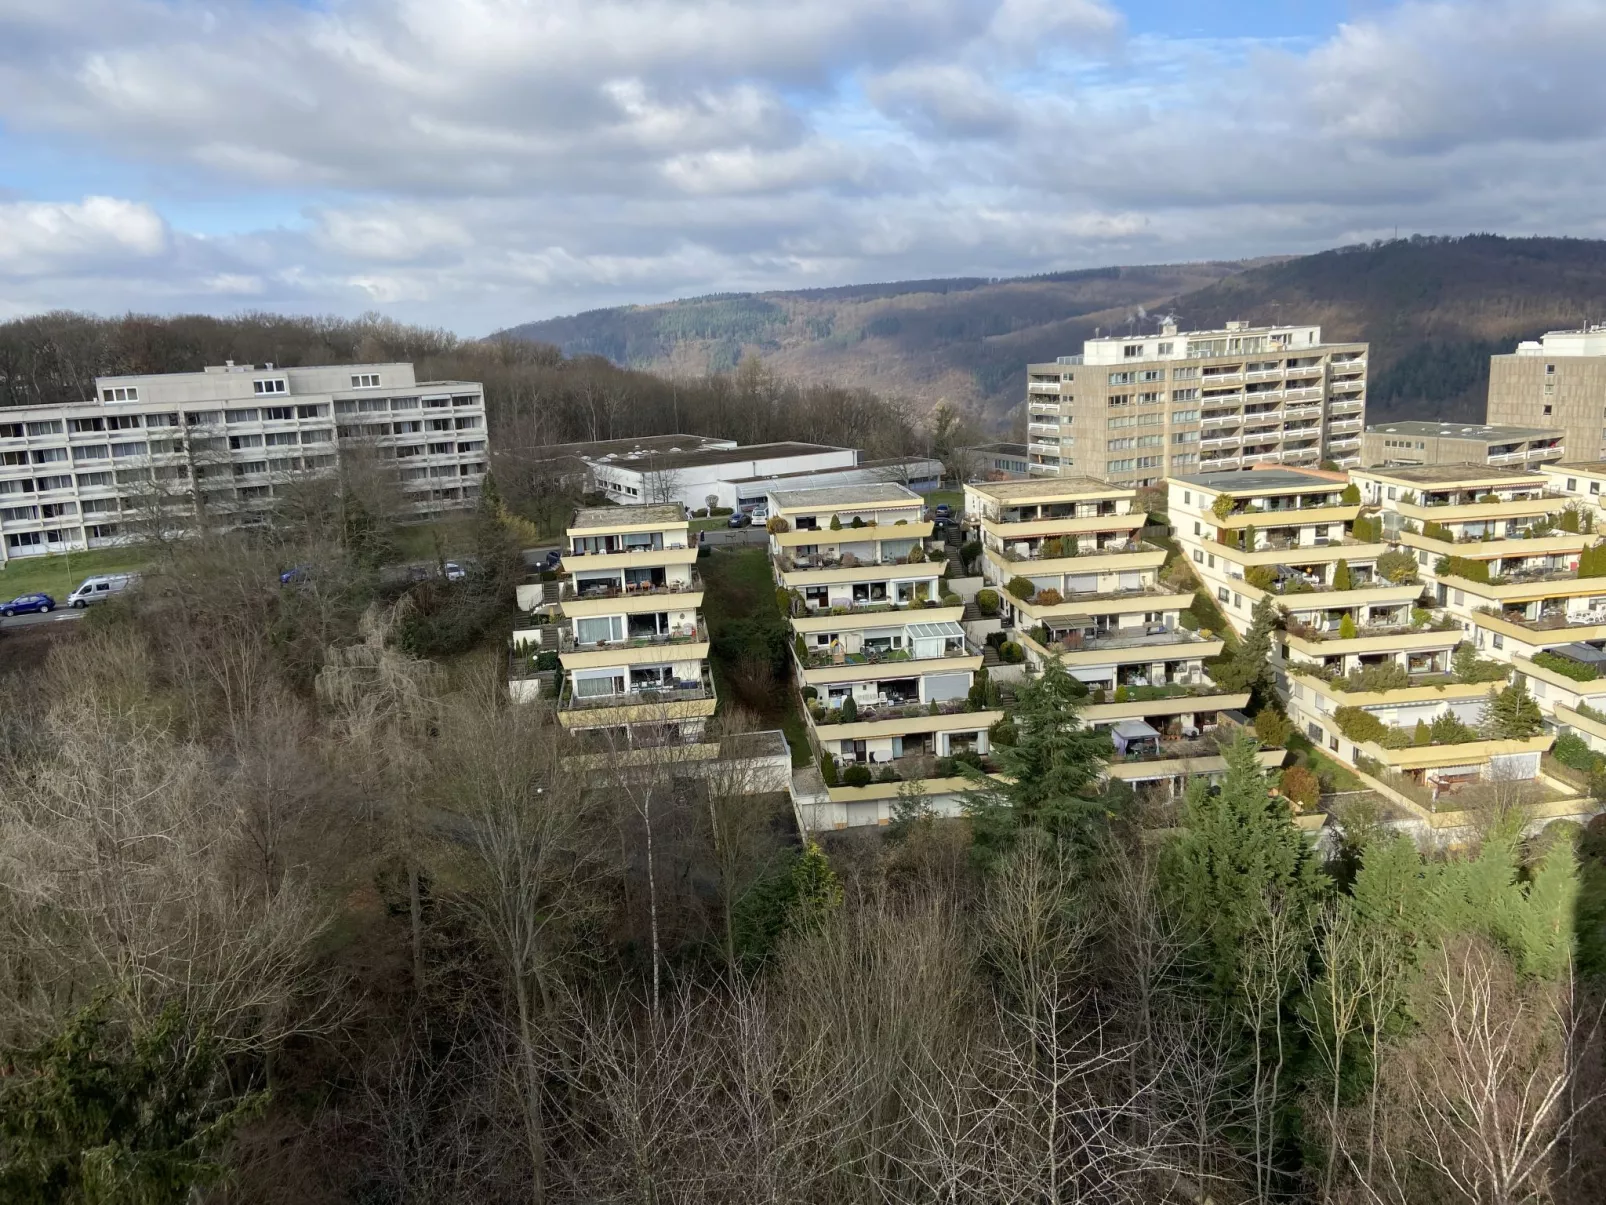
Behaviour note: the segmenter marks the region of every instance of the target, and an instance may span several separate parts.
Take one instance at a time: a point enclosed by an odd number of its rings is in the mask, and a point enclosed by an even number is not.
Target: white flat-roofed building
[[[258,522],[282,485],[337,469],[342,451],[364,445],[383,462],[395,461],[399,486],[415,515],[474,504],[487,464],[487,429],[482,387],[474,382],[417,382],[411,363],[282,368],[228,363],[198,372],[97,378],[94,400],[67,405],[0,409],[0,565],[10,558],[112,546],[171,522],[177,528],[200,510],[219,522]]]
[[[726,441],[703,441],[703,445],[672,451],[654,443],[637,450],[612,450],[578,454],[589,468],[598,490],[624,504],[676,502],[690,509],[751,506],[764,496],[768,479],[807,473],[855,468],[860,460],[856,449],[795,442],[782,442],[742,446]]]

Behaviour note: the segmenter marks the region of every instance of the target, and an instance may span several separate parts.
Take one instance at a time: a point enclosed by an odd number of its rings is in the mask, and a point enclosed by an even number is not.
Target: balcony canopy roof
[[[915,639],[930,638],[962,638],[965,632],[959,623],[951,621],[932,623],[916,623],[908,625],[907,632],[910,637]]]

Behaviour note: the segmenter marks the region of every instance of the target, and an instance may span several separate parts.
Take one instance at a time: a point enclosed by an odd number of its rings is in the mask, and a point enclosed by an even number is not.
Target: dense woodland
[[[1006,780],[978,779],[967,819],[938,822],[910,788],[891,827],[799,843],[784,797],[754,793],[738,768],[689,782],[668,747],[633,768],[616,751],[571,743],[545,706],[507,703],[503,652],[518,547],[492,498],[474,519],[475,573],[468,582],[391,583],[392,504],[371,479],[309,486],[253,534],[197,532],[159,547],[142,589],[74,624],[5,635],[0,654],[0,1200],[23,1203],[784,1202],[1597,1202],[1605,1191],[1599,1014],[1606,834],[1560,824],[1523,839],[1520,807],[1489,811],[1468,849],[1426,855],[1363,808],[1346,814],[1331,858],[1318,855],[1257,763],[1255,736],[1238,738],[1219,791],[1197,782],[1180,808],[1100,784],[1107,742],[1076,719],[1086,688],[1055,669],[1027,684],[996,752]],[[1287,739],[1268,690],[1271,608],[1216,672],[1257,698],[1256,734]],[[721,736],[755,727],[738,691],[722,692]],[[721,574],[751,552],[715,552],[708,572]],[[316,568],[288,587],[277,576],[286,562]]]
[[[494,450],[535,449],[547,444],[679,432],[722,435],[745,443],[789,439],[861,447],[870,458],[925,449],[929,443],[920,424],[904,410],[863,390],[798,385],[781,379],[754,357],[731,372],[678,379],[621,369],[598,357],[565,358],[551,347],[522,340],[467,341],[447,332],[400,325],[375,316],[352,320],[248,314],[226,319],[203,316],[101,318],[62,311],[0,324],[0,406],[74,401],[93,398],[96,375],[199,370],[229,361],[283,366],[402,360],[414,362],[420,380],[472,380],[484,382]]]

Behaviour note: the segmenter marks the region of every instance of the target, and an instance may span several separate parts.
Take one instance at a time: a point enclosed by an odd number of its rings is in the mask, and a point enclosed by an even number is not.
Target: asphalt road
[[[64,607],[48,613],[32,613],[14,616],[9,618],[0,618],[0,627],[9,629],[54,622],[74,621],[82,618],[88,609],[82,610]]]

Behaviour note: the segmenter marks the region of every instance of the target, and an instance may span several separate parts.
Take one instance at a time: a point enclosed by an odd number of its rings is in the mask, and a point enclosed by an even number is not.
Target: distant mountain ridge
[[[795,379],[862,386],[928,406],[943,398],[972,407],[1002,428],[1024,397],[1025,364],[1075,352],[1093,334],[1153,329],[1160,316],[1172,314],[1185,329],[1216,328],[1232,318],[1254,322],[1318,322],[1334,340],[1365,339],[1373,347],[1369,419],[1482,419],[1490,354],[1510,350],[1516,341],[1606,314],[1606,241],[1473,235],[1457,239],[1420,236],[1296,257],[1089,269],[1007,279],[961,278],[904,281],[804,290],[712,295],[652,305],[617,307],[516,326],[501,335],[551,343],[570,355],[595,354],[629,367],[694,374],[731,367],[749,350]]]

